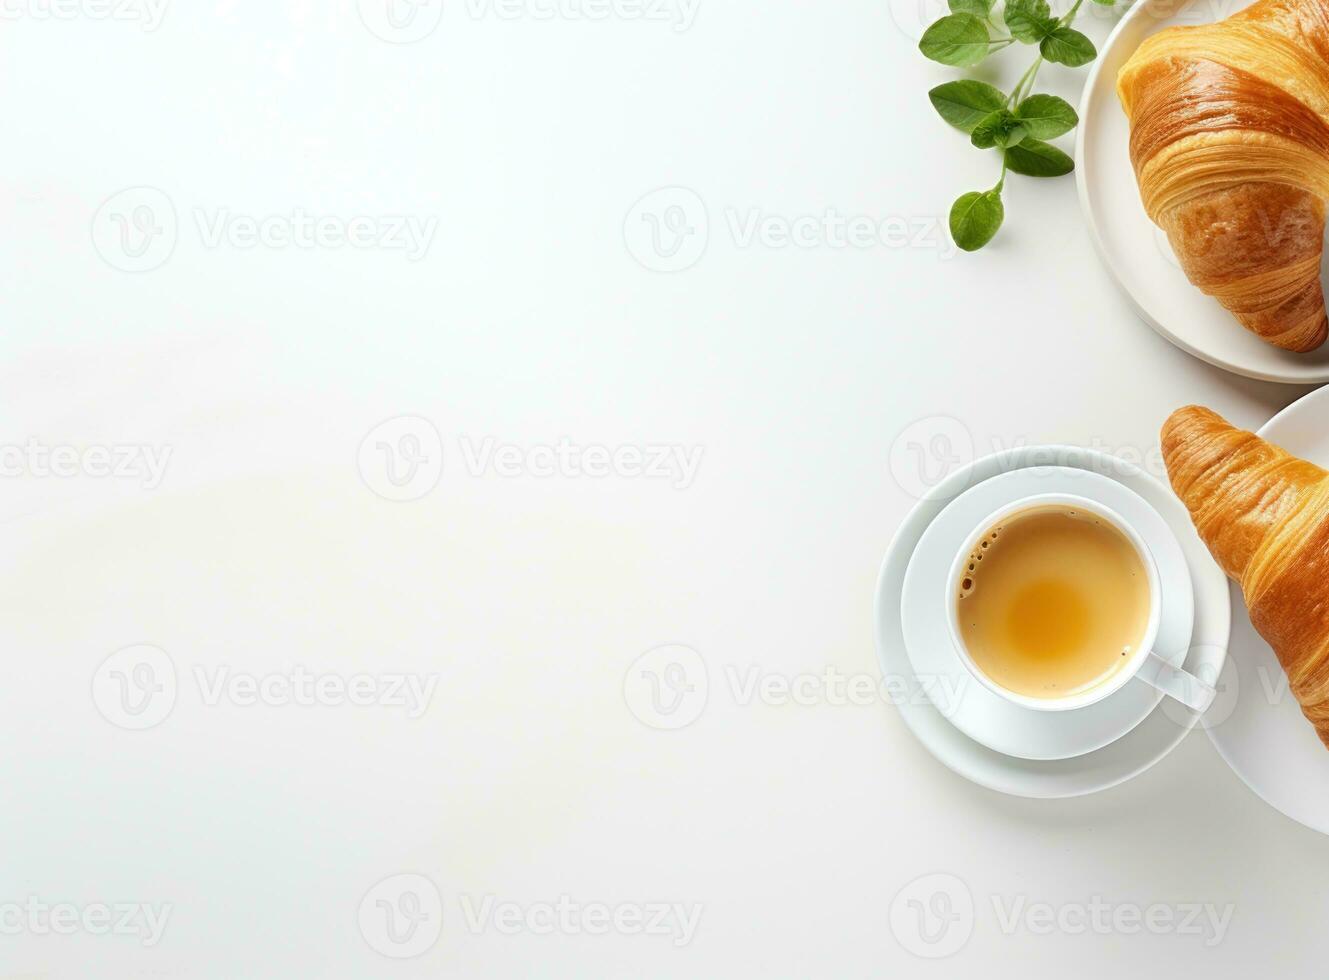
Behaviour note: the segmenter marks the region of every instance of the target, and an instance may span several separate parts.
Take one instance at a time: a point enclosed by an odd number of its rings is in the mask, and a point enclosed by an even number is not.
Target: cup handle
[[[1166,695],[1182,703],[1195,712],[1202,713],[1208,709],[1216,697],[1217,690],[1194,675],[1172,665],[1151,651],[1137,676]]]

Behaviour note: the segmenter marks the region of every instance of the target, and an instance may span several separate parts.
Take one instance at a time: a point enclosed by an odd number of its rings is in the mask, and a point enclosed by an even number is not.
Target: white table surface
[[[160,26],[98,17],[96,0],[54,17],[33,0],[0,22],[0,121],[6,134],[0,208],[0,444],[170,450],[164,480],[9,474],[0,484],[6,539],[0,574],[6,669],[0,761],[0,978],[459,977],[1110,977],[1183,971],[1306,976],[1317,970],[1329,842],[1272,811],[1238,781],[1199,732],[1143,777],[1095,797],[1052,803],[1006,798],[972,786],[935,763],[887,704],[770,703],[744,686],[755,677],[877,677],[870,604],[880,558],[921,479],[891,451],[903,435],[949,435],[958,456],[1025,442],[1074,442],[1143,457],[1157,474],[1157,427],[1175,406],[1201,401],[1252,427],[1303,392],[1225,375],[1178,351],[1138,322],[1101,269],[1079,218],[1073,180],[1009,179],[1006,229],[978,256],[954,255],[937,226],[958,193],[991,185],[996,163],[934,117],[925,90],[956,73],[921,59],[914,42],[938,10],[882,1],[702,0],[689,26],[622,13],[503,16],[482,0],[450,0],[435,30],[414,45],[386,44],[365,28],[353,2],[172,4]],[[392,706],[208,703],[198,673],[258,678],[297,669],[338,678],[423,674],[438,686],[422,717]],[[204,223],[294,213],[340,221],[401,215],[439,222],[422,259],[394,249],[210,246]],[[411,504],[381,500],[356,472],[360,442],[379,422],[408,414],[432,420],[444,449],[439,486]],[[94,248],[94,214],[120,190],[146,185],[166,195],[179,218],[173,254],[154,271],[125,273]],[[138,643],[164,650],[179,678],[173,712],[147,731],[124,731],[91,692],[108,655]],[[918,959],[891,928],[892,902],[914,878],[953,875],[973,900],[972,933],[948,959]],[[705,711],[680,731],[645,725],[635,660],[666,643],[695,649],[710,676]],[[577,449],[668,446],[703,453],[692,481],[562,467],[536,475],[560,440]],[[428,878],[442,903],[442,935],[412,960],[373,926],[383,878],[392,900],[418,878]],[[782,246],[744,238],[753,214],[785,222],[830,211],[896,229],[868,247]],[[1220,943],[1187,929],[1075,926],[1095,901],[1116,909],[1233,907]],[[687,189],[647,203],[694,212],[673,273],[645,269],[641,197],[664,186]],[[88,910],[125,903],[171,911],[158,941],[98,929]],[[630,923],[662,903],[702,908],[693,935],[636,934]],[[518,447],[515,476],[465,458],[485,443]],[[29,900],[76,909],[71,935],[48,934]],[[1085,72],[1050,67],[1038,86],[1074,99]],[[467,916],[501,906],[524,919],[510,928]],[[598,936],[595,904],[623,910],[620,927]],[[123,197],[102,214],[99,244],[126,214]],[[1086,30],[1101,41],[1111,20],[1090,3]],[[997,59],[1007,85],[1027,56]]]

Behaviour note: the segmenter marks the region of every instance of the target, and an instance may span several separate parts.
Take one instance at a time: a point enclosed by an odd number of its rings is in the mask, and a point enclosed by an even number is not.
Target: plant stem
[[[1077,0],[1064,17],[1059,20],[1059,26],[1068,26],[1074,19],[1083,1],[1084,0]]]
[[[1040,54],[1036,59],[1027,74],[1027,80],[1023,89],[1020,93],[1020,99],[1021,101],[1028,96],[1033,86],[1034,81],[1041,66],[1044,61],[1044,57]]]
[[[1017,105],[1024,97],[1031,85],[1044,59],[1040,54],[1035,61],[1020,79],[1006,102],[1008,106]]]
[[[1034,62],[1017,83],[1011,95],[1007,101],[1007,106],[1017,105],[1028,95],[1038,71],[1045,58],[1040,54]],[[1057,22],[1059,27],[1068,26],[1074,19],[1084,0],[1075,0],[1074,4],[1062,18]]]

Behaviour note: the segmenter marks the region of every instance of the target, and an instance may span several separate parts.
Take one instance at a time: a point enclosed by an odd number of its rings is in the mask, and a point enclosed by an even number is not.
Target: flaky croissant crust
[[[1268,342],[1296,352],[1318,348],[1329,334],[1319,275],[1329,183],[1329,0],[1261,0],[1237,14],[1213,25],[1169,28],[1145,40],[1118,75],[1117,91],[1131,124],[1130,154],[1147,215],[1166,232],[1189,280],[1232,312],[1242,324]]]
[[[1192,406],[1174,412],[1162,429],[1162,451],[1173,488],[1188,509],[1199,534],[1223,570],[1241,585],[1254,627],[1272,647],[1288,677],[1290,687],[1324,744],[1329,748],[1329,473],[1246,431],[1239,430],[1208,409]]]

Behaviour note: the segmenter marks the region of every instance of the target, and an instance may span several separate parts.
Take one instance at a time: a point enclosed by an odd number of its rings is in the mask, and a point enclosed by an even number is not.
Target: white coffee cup
[[[1024,707],[1040,711],[1067,711],[1091,705],[1113,694],[1135,677],[1197,712],[1206,711],[1216,695],[1215,690],[1193,675],[1171,664],[1154,652],[1161,616],[1161,593],[1157,563],[1141,535],[1116,512],[1092,500],[1069,494],[1043,494],[1025,497],[1004,506],[977,525],[955,558],[947,582],[946,604],[950,637],[962,662],[976,680],[996,695]],[[1134,548],[1146,573],[1149,593],[1149,617],[1144,634],[1130,658],[1108,677],[1090,689],[1063,697],[1041,698],[1024,695],[1002,687],[985,674],[971,656],[961,634],[955,584],[961,580],[970,555],[990,529],[1017,514],[1035,508],[1050,506],[1071,508],[1098,516],[1122,533]]]

